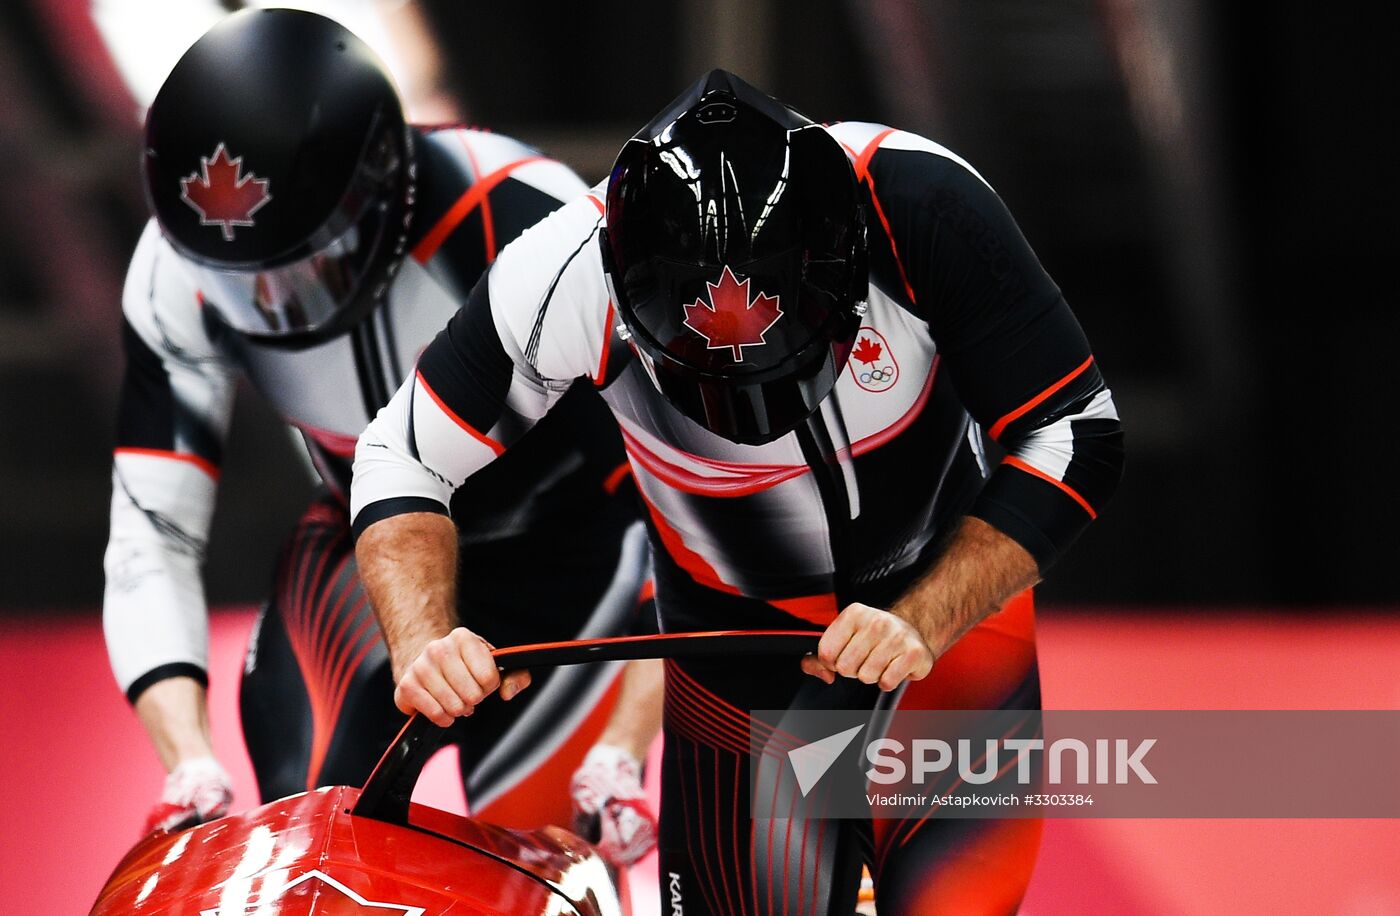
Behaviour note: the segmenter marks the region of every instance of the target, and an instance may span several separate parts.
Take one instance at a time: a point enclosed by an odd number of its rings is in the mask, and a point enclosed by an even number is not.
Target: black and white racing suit
[[[244,377],[303,437],[324,484],[282,551],[273,591],[248,648],[241,697],[245,736],[265,801],[320,785],[361,782],[403,720],[393,705],[387,653],[355,565],[346,504],[355,439],[504,245],[530,225],[588,189],[568,168],[511,139],[475,129],[415,129],[417,196],[410,250],[381,305],[349,333],[308,349],[287,350],[252,341],[229,330],[203,301],[192,274],[151,221],[138,244],[125,284],[123,333],[127,359],[114,464],[104,623],[115,678],[132,702],[153,683],[178,674],[207,680],[207,614],[201,570],[237,378]],[[505,460],[457,492],[462,574],[459,611],[463,623],[499,645],[626,632],[648,560],[629,485],[621,489],[623,451],[596,393],[583,384]],[[483,809],[507,792],[574,730],[609,686],[609,672],[575,669],[533,688],[507,711],[489,705],[463,729],[463,773],[474,808]],[[560,789],[558,818],[568,817],[568,795]]]
[[[358,443],[351,503],[356,531],[409,507],[445,512],[454,486],[476,479],[584,378],[599,389],[617,421],[646,508],[657,569],[657,604],[663,630],[826,626],[851,601],[886,607],[933,563],[954,521],[971,513],[1022,544],[1044,571],[1094,517],[1116,486],[1123,454],[1117,413],[1078,323],[993,190],[965,161],[925,138],[870,123],[843,123],[826,128],[846,147],[868,197],[871,249],[871,297],[847,367],[819,410],[823,454],[809,454],[795,433],[761,446],[734,444],[689,421],[660,395],[624,338],[603,274],[597,235],[603,214],[603,187],[553,214],[509,246]],[[793,663],[780,667],[689,662],[668,665],[661,835],[662,911],[680,899],[686,913],[825,912],[846,894],[853,866],[837,857],[839,821],[758,836],[748,814],[749,710],[820,704],[832,694]],[[1038,849],[1039,821],[877,820],[860,844],[876,878],[880,912],[1006,912],[1016,909]],[[1030,595],[1023,595],[976,628],[940,659],[931,677],[904,690],[900,708],[1037,709],[1040,702]],[[985,434],[1006,453],[994,465],[983,447]],[[878,699],[873,687],[854,701],[869,709]]]

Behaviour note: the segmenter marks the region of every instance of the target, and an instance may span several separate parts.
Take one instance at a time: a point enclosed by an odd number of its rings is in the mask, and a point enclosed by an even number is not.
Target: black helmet
[[[736,442],[760,444],[785,435],[813,413],[834,386],[850,352],[866,296],[866,246],[863,212],[852,166],[837,141],[817,125],[727,72],[713,70],[624,145],[609,178],[602,248],[612,294],[635,349],[657,388],[684,414],[719,435]]]
[[[335,21],[299,10],[248,10],[227,17],[201,37],[180,59],[156,96],[147,117],[144,170],[147,198],[165,236],[194,266],[202,297],[230,327],[252,337],[277,339],[294,347],[319,341],[351,327],[379,300],[402,257],[414,190],[410,139],[397,93],[380,62],[363,42]]]

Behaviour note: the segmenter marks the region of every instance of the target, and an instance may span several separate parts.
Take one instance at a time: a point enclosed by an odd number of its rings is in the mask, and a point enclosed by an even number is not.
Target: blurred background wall
[[[1296,608],[1397,605],[1395,349],[1400,319],[1387,265],[1396,248],[1397,180],[1382,133],[1396,118],[1392,40],[1375,7],[1283,1],[1266,5],[1179,0],[598,0],[588,3],[347,2],[304,4],[337,15],[388,59],[417,120],[461,120],[524,138],[598,181],[623,140],[704,69],[723,65],[820,120],[876,120],[929,135],[969,158],[1000,192],[1085,325],[1128,428],[1129,468],[1115,503],[1050,579],[1043,598],[1054,605]],[[182,50],[219,16],[248,4],[230,0],[6,0],[0,4],[0,523],[0,609],[96,609],[100,604],[115,396],[121,370],[117,332],[124,265],[145,217],[138,180],[139,126],[144,106]],[[240,397],[208,564],[212,603],[251,602],[263,596],[277,544],[311,485],[277,419],[252,396]]]

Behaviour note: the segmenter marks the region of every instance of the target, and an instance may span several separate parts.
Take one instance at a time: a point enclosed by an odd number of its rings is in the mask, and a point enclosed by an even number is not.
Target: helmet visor
[[[191,264],[202,300],[236,331],[254,337],[277,337],[313,333],[324,328],[348,305],[366,292],[367,283],[373,282],[382,262],[375,256],[381,251],[387,227],[387,206],[369,206],[361,218],[312,254],[280,266],[251,270],[220,269],[206,264]]]
[[[643,365],[657,389],[682,413],[717,435],[738,443],[756,445],[770,442],[792,431],[816,410],[834,386],[848,355],[850,345],[818,339],[788,359],[782,372],[740,377],[697,376],[672,362],[655,359],[643,352],[641,356]]]

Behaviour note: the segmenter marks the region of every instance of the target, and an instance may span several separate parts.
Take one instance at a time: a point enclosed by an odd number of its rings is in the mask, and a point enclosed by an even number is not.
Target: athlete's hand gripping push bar
[[[804,656],[815,652],[822,633],[810,631],[711,631],[703,632],[621,637],[526,645],[492,650],[491,656],[501,671],[653,658],[704,658],[750,656]],[[400,731],[367,780],[352,813],[399,825],[407,825],[409,801],[422,769],[443,738],[444,730],[422,714],[414,714]]]

